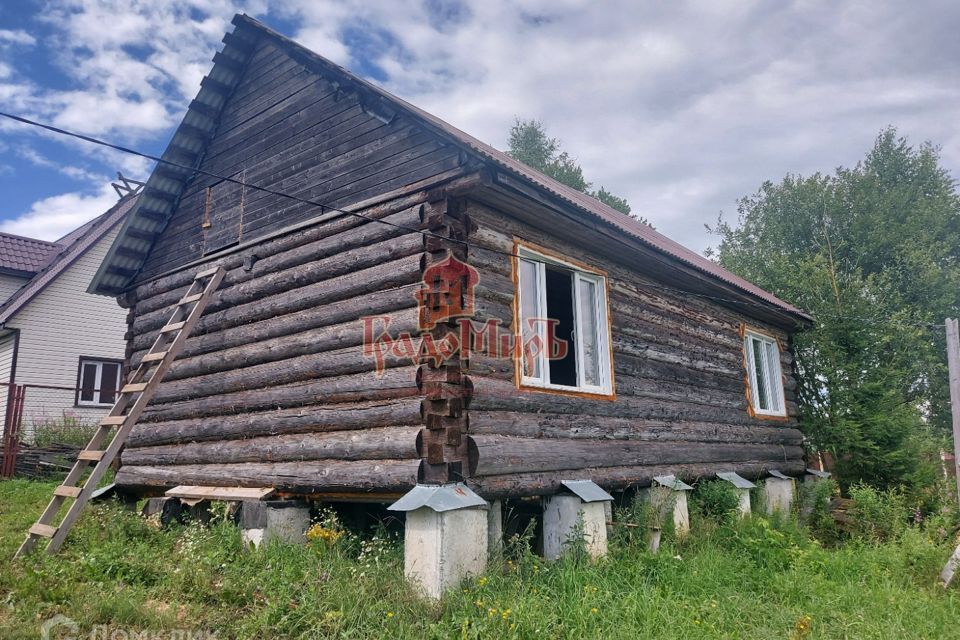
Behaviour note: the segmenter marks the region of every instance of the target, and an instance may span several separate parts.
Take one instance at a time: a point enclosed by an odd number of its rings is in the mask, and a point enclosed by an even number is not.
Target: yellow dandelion
[[[598,610],[595,606],[594,608],[590,608],[592,609],[590,610],[592,614],[597,614],[598,612]]]
[[[394,612],[390,611],[386,614],[387,619],[388,618],[391,618],[395,616]]]

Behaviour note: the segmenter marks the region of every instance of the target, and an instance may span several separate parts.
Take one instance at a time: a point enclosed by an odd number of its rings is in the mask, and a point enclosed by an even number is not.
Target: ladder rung
[[[209,277],[214,275],[220,268],[219,265],[199,272],[195,275],[195,280],[201,280]]]
[[[92,450],[83,450],[78,453],[77,460],[96,461],[100,461],[105,453],[104,451]]]
[[[141,362],[145,363],[146,362],[160,361],[167,355],[168,351],[159,351],[161,352],[149,353],[143,357]]]
[[[107,416],[101,419],[100,424],[102,426],[118,426],[123,424],[126,420],[126,416],[120,415],[115,416]]]
[[[141,383],[132,383],[128,384],[121,388],[120,393],[126,394],[127,393],[134,393],[141,392],[146,389],[148,383],[143,382]]]
[[[70,497],[75,498],[79,496],[83,488],[63,485],[60,485],[54,489],[54,495],[65,497]]]
[[[160,333],[168,333],[181,330],[185,324],[185,320],[180,322],[178,322],[166,325],[160,329]]]
[[[48,538],[52,538],[57,532],[57,528],[52,526],[39,523],[37,523],[30,527],[29,532],[31,535],[40,536]]]
[[[198,300],[204,296],[202,292],[187,296],[181,299],[179,303],[181,305],[183,305],[198,301]]]

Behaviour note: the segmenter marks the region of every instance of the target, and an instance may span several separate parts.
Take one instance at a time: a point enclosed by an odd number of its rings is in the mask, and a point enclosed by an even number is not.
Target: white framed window
[[[766,335],[747,330],[744,333],[744,349],[749,381],[749,395],[753,411],[758,415],[779,416],[786,416],[784,390],[779,345],[775,339]]]
[[[607,395],[612,395],[612,378],[610,358],[608,313],[606,295],[606,278],[602,275],[522,246],[517,247],[518,316],[522,349],[517,363],[521,386]]]
[[[121,362],[114,360],[104,360],[82,357],[79,366],[76,405],[81,406],[111,406],[115,403],[121,380]]]

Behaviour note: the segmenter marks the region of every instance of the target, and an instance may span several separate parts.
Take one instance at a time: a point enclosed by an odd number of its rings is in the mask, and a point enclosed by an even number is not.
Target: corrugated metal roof
[[[584,502],[612,501],[613,497],[599,486],[590,480],[562,480],[561,484],[580,498]]]
[[[756,485],[734,472],[717,472],[716,476],[721,479],[729,482],[739,489],[752,489],[756,487]]]
[[[417,485],[397,501],[388,507],[388,510],[407,512],[416,510],[424,507],[440,512],[468,508],[487,507],[488,503],[463,483],[442,485]]]
[[[675,490],[681,490],[685,491],[694,489],[693,487],[681,481],[673,475],[666,475],[662,476],[657,476],[653,478],[654,482],[664,487]]]
[[[0,233],[0,268],[29,273],[35,273],[47,265],[52,258],[64,248],[62,244],[5,233]]]
[[[787,480],[793,480],[793,478],[784,474],[778,470],[770,470],[769,475],[775,478]]]
[[[806,473],[813,475],[818,478],[825,479],[830,478],[832,474],[829,472],[824,471],[811,468],[807,468]]]

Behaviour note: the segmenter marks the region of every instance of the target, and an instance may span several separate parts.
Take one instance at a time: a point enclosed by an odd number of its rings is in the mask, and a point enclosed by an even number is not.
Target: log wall
[[[610,489],[648,484],[655,474],[681,472],[691,477],[731,470],[755,476],[768,469],[799,473],[803,468],[803,453],[796,418],[795,380],[789,348],[781,352],[788,419],[757,419],[748,414],[740,323],[767,330],[789,346],[789,335],[782,329],[760,323],[739,312],[698,297],[680,295],[658,288],[666,283],[650,281],[629,264],[629,252],[619,251],[617,259],[583,251],[562,234],[519,222],[516,217],[474,201],[465,209],[469,227],[467,261],[480,272],[475,321],[497,318],[503,327],[512,327],[513,284],[509,254],[517,237],[608,273],[614,373],[616,397],[610,400],[515,388],[513,362],[475,355],[464,370],[472,388],[468,429],[472,450],[472,485],[487,498],[555,492],[561,479],[592,479]]]

